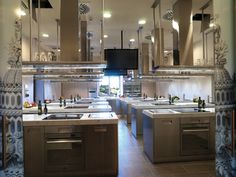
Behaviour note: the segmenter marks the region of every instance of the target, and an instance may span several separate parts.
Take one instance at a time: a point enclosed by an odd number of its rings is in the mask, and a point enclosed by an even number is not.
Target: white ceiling
[[[138,23],[139,19],[146,19],[147,23],[143,27],[142,33],[143,41],[149,42],[145,38],[145,36],[150,35],[153,28],[153,10],[151,7],[154,1],[155,0],[104,0],[105,4],[105,10],[109,10],[112,14],[112,17],[109,19],[104,19],[104,34],[107,34],[109,37],[104,40],[105,48],[120,48],[121,44],[121,30],[125,31],[124,32],[124,48],[129,48],[129,40],[133,37],[136,41],[133,45],[133,47],[137,47],[137,30],[139,28]],[[50,35],[49,38],[41,38],[42,44],[47,45],[51,47],[56,47],[56,27],[57,27],[55,19],[60,19],[60,0],[49,0],[54,9],[41,9],[40,22],[40,33],[47,33]],[[94,50],[95,54],[99,52],[100,48],[101,29],[102,9],[102,0],[81,0],[80,2],[88,3],[90,10],[87,16],[87,19],[90,19],[88,23],[88,31],[92,32],[93,34],[92,42],[91,46],[95,48]],[[172,31],[171,22],[162,19],[161,23],[164,28],[165,33],[164,38],[164,45],[165,49],[172,49],[172,37],[171,33]],[[165,14],[167,9],[171,9],[174,0],[161,0],[161,17]],[[210,0],[193,0],[193,15],[197,12],[201,13],[200,8]],[[28,24],[29,20],[27,18],[29,17],[23,17],[23,35],[29,35]],[[194,22],[194,34],[201,36],[200,31],[200,22]],[[34,24],[34,32],[35,38],[37,35],[37,24]],[[158,15],[156,19],[159,19]],[[155,12],[158,14],[158,11]]]

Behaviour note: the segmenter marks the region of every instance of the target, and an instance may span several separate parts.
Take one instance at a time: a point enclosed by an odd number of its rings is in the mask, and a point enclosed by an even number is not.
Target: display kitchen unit
[[[129,0],[123,1],[107,0],[0,0],[0,133],[0,177],[7,177],[116,177],[157,177],[177,176],[236,177],[236,168],[235,73],[236,69],[235,56],[236,33],[235,0]]]

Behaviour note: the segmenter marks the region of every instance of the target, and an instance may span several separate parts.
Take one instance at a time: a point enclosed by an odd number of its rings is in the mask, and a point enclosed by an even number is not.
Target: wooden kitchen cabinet
[[[118,142],[117,125],[92,125],[90,126],[86,126],[85,135],[86,138],[85,143],[86,148],[85,157],[85,165],[86,171],[88,171],[96,175],[117,175],[118,171]]]
[[[89,176],[87,177],[96,176],[117,176],[118,172],[118,143],[117,124],[113,124],[109,125],[94,125],[72,126],[40,126],[24,127],[24,157],[25,177],[69,177]],[[64,138],[68,136],[69,140]],[[71,143],[67,143],[68,140]]]
[[[44,161],[43,163],[44,157],[44,127],[25,127],[24,130],[24,169],[25,177],[40,177],[44,176],[43,173],[44,169],[43,171]]]
[[[185,114],[173,116],[171,117],[169,116],[165,118],[151,117],[143,113],[143,136],[144,152],[153,163],[164,162],[187,161],[200,160],[204,160],[213,159],[215,154],[214,150],[215,146],[215,138],[214,134],[215,130],[215,115],[197,116],[190,116]]]

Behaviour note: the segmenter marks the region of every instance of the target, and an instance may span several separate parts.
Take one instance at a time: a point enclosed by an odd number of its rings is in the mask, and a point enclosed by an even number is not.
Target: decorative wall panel
[[[8,50],[8,58],[1,58],[1,60],[6,60],[6,65],[0,67],[5,69],[2,75],[0,75],[0,115],[1,119],[5,126],[1,126],[3,143],[1,143],[2,146],[0,151],[2,159],[0,165],[3,165],[4,161],[4,168],[1,169],[0,174],[1,177],[5,176],[8,177],[23,177],[23,138],[22,115],[22,86],[21,63],[21,22],[20,18],[16,18],[14,24],[12,24],[12,28],[14,28],[14,34],[7,34],[12,36],[10,41],[6,42],[3,39],[1,46],[6,50]],[[9,5],[7,1],[3,2]]]
[[[228,48],[225,42],[221,38],[221,29],[219,25],[216,25],[214,34],[215,36],[215,66],[216,64],[215,73],[215,92],[216,114],[216,177],[235,177],[236,173],[235,158],[233,153],[234,151],[233,147],[232,134],[233,127],[232,124],[233,114],[233,110],[235,110],[235,104],[234,89],[235,81],[231,78],[229,73],[225,66],[227,62],[227,58],[226,57],[228,52]]]

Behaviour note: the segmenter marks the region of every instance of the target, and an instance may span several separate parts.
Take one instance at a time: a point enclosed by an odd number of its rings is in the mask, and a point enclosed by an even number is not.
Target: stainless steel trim
[[[48,144],[59,144],[64,143],[62,144],[67,143],[82,143],[82,140],[49,140],[45,142]]]
[[[192,129],[191,130],[187,129],[189,130],[183,129],[183,132],[208,132],[210,130],[208,129]]]

